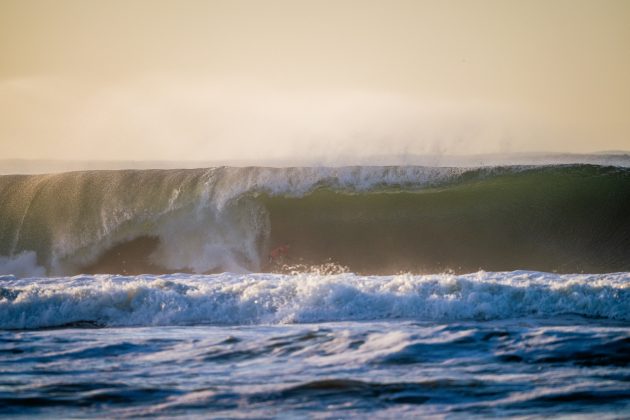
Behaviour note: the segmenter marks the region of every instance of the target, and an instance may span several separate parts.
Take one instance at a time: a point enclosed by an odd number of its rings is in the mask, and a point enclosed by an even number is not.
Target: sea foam
[[[203,325],[232,325],[404,319],[445,321],[452,320],[483,320],[528,317],[553,317],[568,315],[603,318],[626,321],[630,320],[630,273],[595,275],[563,275],[522,271],[493,273],[482,271],[460,276],[445,274],[433,275],[359,276],[349,273],[334,275],[300,274],[295,275],[257,274],[242,275],[226,273],[215,275],[111,276],[107,275],[20,279],[10,276],[0,277],[0,329],[22,329],[53,327],[76,324],[102,326]]]

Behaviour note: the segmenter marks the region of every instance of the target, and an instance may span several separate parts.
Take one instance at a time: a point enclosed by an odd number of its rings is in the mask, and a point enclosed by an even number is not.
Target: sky
[[[630,0],[442,0],[438,1],[370,0],[231,0],[227,1],[171,0],[0,0],[0,159],[229,160],[308,159],[327,161],[372,155],[549,152],[585,153],[612,150],[630,150]]]

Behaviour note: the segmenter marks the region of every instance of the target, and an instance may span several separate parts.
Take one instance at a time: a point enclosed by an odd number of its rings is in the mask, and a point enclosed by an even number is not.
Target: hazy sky
[[[534,151],[583,152],[630,149],[630,0],[426,1],[312,0],[263,1],[55,0],[0,0],[0,158],[196,160],[307,157],[322,159],[344,156],[408,153],[480,153]]]

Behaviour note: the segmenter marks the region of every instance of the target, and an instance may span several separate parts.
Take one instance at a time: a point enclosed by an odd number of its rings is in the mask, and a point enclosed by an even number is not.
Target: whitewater
[[[261,418],[522,417],[579,417],[624,418],[630,415],[630,170],[627,158],[616,156],[615,160],[484,166],[369,166],[269,168],[265,167],[92,171],[0,176],[0,417],[98,418],[177,417],[186,418]]]
[[[225,325],[276,324],[410,319],[428,321],[509,319],[529,316],[550,318],[567,315],[630,321],[630,286],[627,273],[600,275],[558,275],[533,272],[478,273],[460,276],[444,274],[439,275],[359,276],[352,274],[322,275],[307,273],[290,275],[268,274],[235,275],[227,273],[216,275],[195,275],[181,274],[157,276],[143,275],[131,277],[104,275],[40,279],[15,279],[11,277],[1,277],[0,325],[6,329],[26,329],[80,325],[100,326]]]

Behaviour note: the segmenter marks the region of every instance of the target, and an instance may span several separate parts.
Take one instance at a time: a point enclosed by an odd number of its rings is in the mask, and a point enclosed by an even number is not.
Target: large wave
[[[470,168],[413,167],[271,168],[221,168],[178,170],[83,171],[49,175],[0,175],[0,272],[22,275],[71,275],[79,273],[169,273],[182,271],[191,273],[278,271],[285,265],[311,266],[331,262],[359,273],[377,273],[497,270],[527,269],[568,272],[630,271],[630,168],[589,165],[553,165]],[[289,250],[278,259],[268,258],[271,249],[286,244]]]

